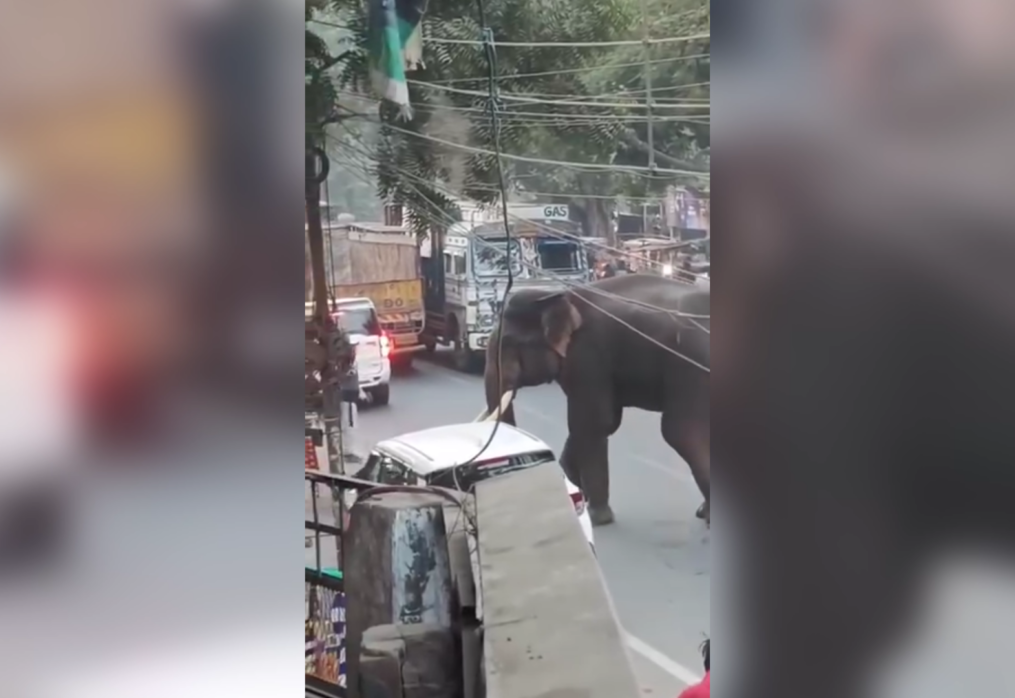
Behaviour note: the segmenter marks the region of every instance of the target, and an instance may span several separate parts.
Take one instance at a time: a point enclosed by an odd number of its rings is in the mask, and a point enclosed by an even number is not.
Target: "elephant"
[[[505,393],[556,381],[566,394],[568,436],[559,460],[567,476],[583,491],[594,526],[610,524],[615,520],[609,501],[608,440],[620,427],[624,408],[633,407],[660,413],[662,437],[688,464],[705,501],[697,515],[709,524],[710,440],[710,291],[658,276],[637,274],[614,277],[564,289],[520,289],[507,299],[500,322],[489,340],[484,378],[487,407],[493,413]],[[513,403],[498,417],[506,423],[515,424]]]

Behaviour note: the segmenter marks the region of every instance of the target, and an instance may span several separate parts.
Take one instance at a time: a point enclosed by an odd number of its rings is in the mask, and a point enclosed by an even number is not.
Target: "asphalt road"
[[[612,526],[595,529],[598,558],[628,640],[635,668],[646,695],[673,696],[703,672],[698,647],[710,629],[710,559],[707,529],[694,515],[702,499],[684,462],[661,440],[658,415],[631,409],[625,413],[622,427],[611,440],[611,501],[617,520]],[[358,449],[397,434],[475,418],[484,407],[481,377],[454,372],[440,354],[430,359],[416,359],[414,371],[394,378],[390,406],[364,409],[360,413],[356,436]],[[515,407],[519,426],[547,441],[559,453],[566,437],[565,399],[557,385],[522,390]]]

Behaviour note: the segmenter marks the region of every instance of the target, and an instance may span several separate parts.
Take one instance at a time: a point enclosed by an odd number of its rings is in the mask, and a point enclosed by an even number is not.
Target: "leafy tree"
[[[311,23],[315,16],[326,8],[317,0],[305,0],[305,85],[306,143],[307,149],[325,144],[327,128],[345,119],[340,110],[338,89],[334,79],[334,70],[353,53],[346,51],[335,51],[328,39],[311,29]],[[305,409],[317,411],[325,408],[324,390],[327,385],[332,389],[353,360],[354,352],[348,336],[338,328],[322,326],[312,319],[305,324]],[[329,429],[328,434],[333,458],[348,457],[340,452],[333,431]],[[312,245],[309,233],[306,238],[306,259],[310,262]],[[317,202],[311,197],[308,203],[308,215],[312,206],[316,208]],[[309,277],[306,284],[308,296],[313,287]],[[319,251],[315,263],[322,264],[323,256]],[[311,276],[308,262],[307,277]],[[322,245],[319,236],[316,245]]]
[[[672,37],[705,37],[651,45],[648,54],[653,103],[660,105],[655,110],[652,127],[656,164],[660,167],[707,172],[710,131],[710,17],[710,3],[697,0],[646,0],[648,17],[652,18],[650,34],[653,38]],[[648,98],[644,61],[646,57],[643,47],[624,46],[616,48],[610,63],[621,67],[605,67],[589,74],[588,85],[590,91],[630,90],[642,103]],[[645,166],[649,164],[648,119],[631,123],[619,143],[617,162],[627,164]]]
[[[380,136],[377,148],[378,184],[383,196],[409,204],[410,216],[424,226],[438,210],[450,213],[454,207],[447,193],[449,188],[471,199],[489,203],[498,197],[496,161],[492,155],[493,141],[486,53],[480,44],[450,44],[425,42],[424,67],[411,76],[410,92],[414,113],[409,121],[400,121],[395,109],[384,104],[380,111]],[[504,100],[501,112],[500,145],[504,153],[539,155],[548,159],[609,163],[614,153],[619,124],[606,119],[550,118],[554,113],[604,115],[602,107],[571,107]],[[496,41],[600,43],[617,38],[617,28],[629,26],[634,17],[630,0],[492,0],[485,10]],[[570,99],[584,92],[583,75],[574,68],[603,60],[607,47],[553,47],[498,47],[496,58],[499,88],[504,95],[530,95],[536,99]],[[456,0],[431,5],[424,20],[424,36],[474,41],[482,37],[473,0]],[[336,7],[347,15],[357,34],[359,53],[346,64],[345,83],[359,93],[369,88],[365,51],[365,18],[357,5],[337,0]],[[531,168],[553,169],[543,164],[530,167],[505,160],[510,179],[522,179]],[[431,139],[436,138],[488,152],[480,153],[443,145]],[[447,90],[421,84],[447,84]]]
[[[643,47],[567,46],[497,47],[497,81],[502,98],[499,113],[501,152],[573,163],[646,165],[644,110],[640,76]],[[493,202],[499,195],[493,136],[486,53],[479,43],[424,42],[424,67],[411,75],[410,92],[414,113],[410,120],[401,120],[394,106],[380,105],[375,159],[379,192],[386,198],[408,204],[409,216],[422,228],[440,211],[450,213],[454,208],[448,190],[481,202]],[[522,43],[597,43],[642,38],[641,13],[635,0],[486,0],[486,15],[495,40]],[[672,177],[652,177],[504,159],[515,192],[559,192],[547,201],[571,203],[593,234],[609,235],[610,197],[626,192],[643,195],[674,181]],[[424,37],[476,41],[482,36],[473,0],[432,3],[424,20]],[[352,0],[330,0],[330,6],[352,30],[357,47],[342,67],[341,89],[365,94],[369,89],[366,49],[366,21],[361,4]],[[664,157],[697,158],[707,140],[707,124],[657,123],[653,134],[660,168],[675,166]],[[682,67],[654,58],[659,102],[675,92],[681,99],[698,98],[708,93],[678,86],[690,81],[688,67],[707,75],[707,62],[687,59]],[[677,0],[683,9],[673,18],[653,22],[653,37],[692,33],[708,23],[708,5],[702,0]],[[661,58],[707,51],[707,41],[653,46]],[[650,0],[650,11],[668,18],[673,2]],[[511,99],[520,96],[531,98],[532,102]]]
[[[339,108],[339,92],[334,78],[336,70],[352,55],[352,51],[334,51],[334,31],[329,32],[327,27],[314,23],[315,19],[327,9],[322,0],[305,0],[305,126],[308,140],[317,146],[324,142],[324,129],[330,124],[338,123],[342,118]]]
[[[692,40],[651,44],[647,55],[643,45],[619,45],[582,75],[584,92],[598,100],[620,105],[631,101],[632,107],[612,109],[617,128],[611,131],[614,164],[649,167],[649,113],[643,106],[647,101],[646,60],[650,71],[653,103],[659,105],[652,114],[652,147],[657,168],[708,172],[710,76],[710,38]],[[532,191],[574,192],[575,196],[560,197],[582,216],[588,230],[601,237],[608,237],[608,220],[614,201],[606,196],[651,197],[674,183],[702,185],[701,177],[676,177],[668,175],[634,175],[618,173],[581,173],[566,170],[548,171],[532,171],[524,181]],[[710,26],[710,6],[706,0],[646,0],[646,12],[649,18],[648,35],[654,39],[708,35]],[[645,28],[639,6],[638,16],[618,38],[634,40],[645,38]],[[582,159],[579,139],[568,159]]]
[[[370,108],[369,102],[342,90],[338,80],[345,62],[357,52],[351,48],[353,36],[327,4],[322,3],[308,11],[307,20],[307,132],[312,135],[315,143],[325,149],[331,160],[331,169],[323,195],[341,211],[351,213],[359,220],[379,220],[382,211],[375,181],[365,181],[362,173],[373,168],[357,147],[357,142],[375,140],[377,125],[358,115]]]

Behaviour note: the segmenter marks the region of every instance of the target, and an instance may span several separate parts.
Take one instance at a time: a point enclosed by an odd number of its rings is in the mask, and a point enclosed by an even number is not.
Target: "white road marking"
[[[684,684],[689,686],[697,683],[702,680],[702,675],[687,668],[667,656],[640,639],[624,631],[623,635],[625,642],[629,649],[637,653],[658,667]]]

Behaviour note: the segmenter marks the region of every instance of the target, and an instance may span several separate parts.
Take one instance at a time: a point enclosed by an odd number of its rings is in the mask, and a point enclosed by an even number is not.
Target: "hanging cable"
[[[461,465],[467,465],[479,459],[492,443],[497,433],[503,416],[500,412],[503,401],[504,390],[503,373],[503,323],[509,295],[514,285],[514,276],[510,259],[512,252],[512,242],[511,229],[508,216],[508,191],[506,183],[500,139],[501,131],[499,118],[501,107],[497,74],[497,60],[492,28],[488,27],[484,0],[476,0],[477,13],[482,35],[482,41],[486,57],[492,142],[495,161],[505,238],[505,247],[508,258],[507,278],[503,296],[498,307],[496,378],[498,403],[495,409],[499,411],[492,430],[485,444],[474,456]],[[512,408],[510,402],[503,408],[504,412]],[[458,465],[453,472],[457,486],[457,477]]]
[[[599,289],[587,283],[579,283],[565,279],[556,274],[542,269],[519,259],[519,266],[573,291],[584,291],[609,299],[635,306],[639,306],[649,311],[670,314],[678,321],[686,321],[705,334],[710,334],[710,330],[696,320],[710,320],[710,315],[687,313],[678,309],[662,308]],[[579,293],[574,296],[666,352],[692,365],[709,374],[711,368],[678,351],[639,329],[590,299]],[[424,199],[433,209],[433,213],[423,213],[429,220],[435,220],[444,226],[453,221],[434,204]],[[500,254],[510,255],[510,247],[502,254],[500,247],[478,237],[472,237],[473,242],[479,247]],[[498,421],[482,450],[474,457],[459,465],[466,465],[472,463],[488,448],[496,433]],[[510,257],[508,257],[508,274],[511,275]],[[410,183],[408,186],[420,193],[419,189]],[[502,304],[500,319],[503,320],[503,309],[506,304]],[[499,333],[499,350],[503,347]],[[457,487],[457,471],[452,471],[455,477]]]
[[[536,228],[553,237],[564,239],[581,240],[584,244],[593,246],[598,249],[631,258],[649,266],[665,266],[664,262],[657,262],[641,255],[634,251],[610,246],[579,235],[565,232],[551,227],[542,222],[525,219],[509,212],[509,220],[518,221],[524,221],[528,225]],[[405,171],[400,171],[399,176],[406,180],[413,180],[419,184],[424,185],[444,195],[452,198],[456,196],[455,192],[434,182]],[[368,147],[362,140],[354,137],[355,143],[344,143],[346,148],[370,160],[377,159],[367,149]],[[674,247],[694,245],[702,240],[691,240],[674,243]],[[701,274],[690,274],[695,278],[701,278]],[[688,283],[675,279],[670,279],[676,283]],[[490,188],[486,191],[496,191],[496,188]],[[418,187],[411,187],[418,191]]]

